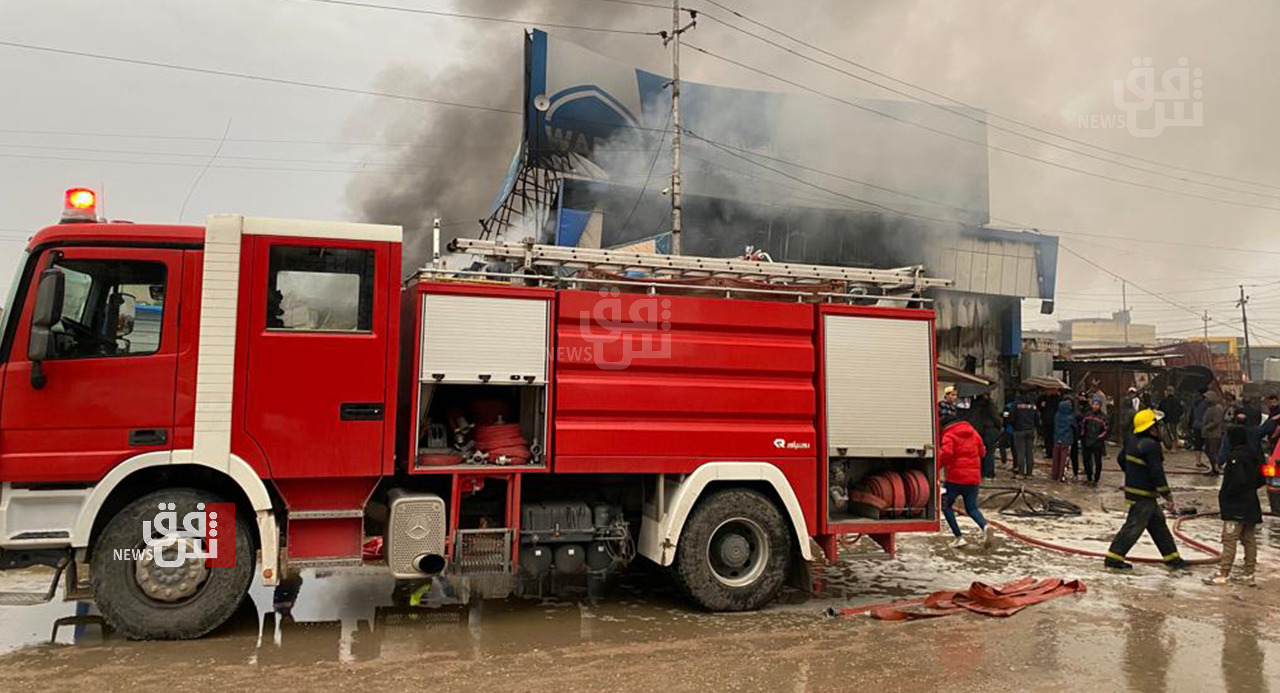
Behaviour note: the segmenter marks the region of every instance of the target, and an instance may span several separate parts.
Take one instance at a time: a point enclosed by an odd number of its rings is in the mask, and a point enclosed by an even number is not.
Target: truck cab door
[[[181,286],[182,250],[88,247],[44,251],[24,298],[4,374],[4,397],[0,405],[0,480],[14,482],[95,482],[120,461],[141,453],[170,450],[172,446],[178,331],[178,291],[169,289]],[[50,268],[65,276],[60,319],[51,327],[52,351],[39,365],[44,378],[31,378],[34,365],[27,355],[39,276]]]
[[[393,322],[396,316],[385,287],[391,286],[390,244],[385,242],[291,237],[250,236],[252,259],[249,316],[244,429],[263,452],[274,478],[367,477],[383,474],[386,428],[393,424],[390,408],[395,389],[388,386],[389,348],[394,345]]]

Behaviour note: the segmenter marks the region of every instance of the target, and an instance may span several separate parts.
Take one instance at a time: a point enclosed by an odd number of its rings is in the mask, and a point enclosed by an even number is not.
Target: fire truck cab
[[[215,215],[202,227],[99,221],[91,191],[72,190],[63,222],[34,234],[9,294],[0,347],[0,568],[53,565],[70,598],[89,592],[109,624],[130,638],[187,638],[205,635],[232,615],[255,578],[270,586],[303,569],[383,565],[399,580],[455,579],[477,596],[534,590],[550,577],[606,575],[639,556],[671,569],[694,603],[711,610],[759,609],[820,550],[834,561],[840,534],[867,533],[892,552],[894,533],[937,529],[932,311],[906,306],[935,282],[916,269],[864,270],[701,258],[675,258],[490,242],[460,244],[497,264],[470,272],[429,267],[402,283],[399,227]]]

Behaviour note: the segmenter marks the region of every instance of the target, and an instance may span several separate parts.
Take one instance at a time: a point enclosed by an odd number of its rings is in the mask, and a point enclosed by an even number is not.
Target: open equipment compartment
[[[936,423],[934,413],[934,365],[932,312],[919,310],[823,306],[821,318],[826,450],[823,471],[824,505],[828,526],[843,532],[867,531],[873,525],[936,527],[938,512],[937,506]]]
[[[409,473],[449,471],[543,470],[547,469],[549,389],[548,384],[550,292],[514,290],[511,296],[473,295],[452,285],[428,285],[421,295],[422,317],[411,454],[408,464]]]

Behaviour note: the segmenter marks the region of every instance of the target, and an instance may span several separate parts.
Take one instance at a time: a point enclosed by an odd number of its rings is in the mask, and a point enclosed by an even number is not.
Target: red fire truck
[[[399,580],[444,579],[506,595],[551,578],[616,571],[638,556],[670,569],[693,603],[710,610],[750,610],[766,604],[819,553],[834,561],[841,534],[867,534],[892,553],[895,533],[937,530],[934,322],[921,293],[946,282],[925,277],[919,267],[879,270],[646,254],[470,240],[454,248],[484,259],[469,270],[445,269],[438,261],[402,282],[400,227],[213,215],[203,227],[100,221],[93,191],[69,190],[64,220],[33,235],[5,304],[0,378],[0,567],[55,566],[70,598],[90,592],[106,621],[130,638],[198,638],[227,620],[255,578],[270,586],[305,568],[382,565]]]

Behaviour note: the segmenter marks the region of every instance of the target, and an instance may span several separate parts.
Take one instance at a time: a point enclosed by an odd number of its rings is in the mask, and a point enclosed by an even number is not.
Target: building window
[[[372,332],[374,270],[375,255],[372,250],[281,245],[270,248],[266,327],[270,330],[321,332]]]

